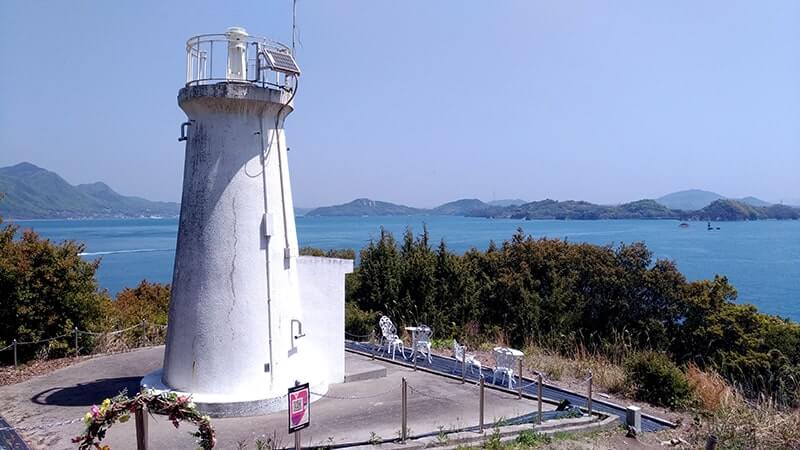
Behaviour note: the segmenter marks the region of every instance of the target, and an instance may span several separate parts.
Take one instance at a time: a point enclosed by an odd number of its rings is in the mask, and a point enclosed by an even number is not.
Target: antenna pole
[[[296,54],[295,53],[296,30],[296,8],[297,0],[293,0],[292,21],[292,55]]]

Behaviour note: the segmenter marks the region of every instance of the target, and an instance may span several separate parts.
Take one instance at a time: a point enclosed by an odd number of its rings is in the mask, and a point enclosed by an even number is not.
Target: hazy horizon
[[[315,3],[298,0],[299,63],[303,71],[295,111],[286,121],[295,205],[304,207],[340,204],[362,197],[425,208],[461,198],[584,200],[601,204],[616,204],[693,188],[735,198],[754,196],[770,202],[800,202],[800,27],[800,3],[785,1],[762,3],[731,1],[648,3],[626,1],[604,4],[593,2],[425,2],[381,3],[365,1]],[[185,40],[195,34],[219,32],[238,24],[253,34],[291,42],[291,0],[264,2],[169,2],[110,3],[95,1],[44,3],[16,1],[0,3],[0,52],[9,63],[0,75],[0,167],[27,161],[58,173],[73,184],[103,181],[122,194],[172,202],[180,199],[184,146],[176,141],[184,116],[175,99],[184,82]]]
[[[418,208],[434,208],[453,201],[474,199],[478,197],[459,197],[448,200],[444,202],[433,204],[408,204],[401,202],[396,202],[380,198],[376,198],[365,195],[336,203],[320,205],[300,205],[294,204],[295,208],[304,209],[312,209],[320,207],[333,206],[349,203],[356,200],[365,199],[387,202]],[[649,199],[656,200],[667,195],[687,192],[692,191],[700,191],[720,195],[725,198],[739,200],[748,197],[752,198],[754,196],[736,197],[727,196],[721,193],[690,188],[671,192],[651,198],[636,198],[614,203],[598,203],[601,205],[614,205],[636,201]],[[551,197],[546,197],[534,199],[528,199],[517,197],[509,197],[505,198],[477,198],[486,203],[490,203],[496,201],[508,201],[517,200],[526,203],[545,200],[570,201],[581,201],[581,198],[575,198],[559,199]],[[793,199],[777,201],[772,201],[767,199],[757,198],[759,200],[767,201],[771,203],[785,203],[794,206],[800,206],[800,199]],[[103,180],[97,180],[88,183],[100,182],[105,184],[114,189],[112,185]],[[16,164],[32,164],[26,160]],[[131,195],[127,193],[117,191],[117,193],[124,195]],[[36,166],[42,169],[49,170],[46,167]],[[74,185],[78,184],[67,181]],[[174,202],[179,203],[180,199]]]

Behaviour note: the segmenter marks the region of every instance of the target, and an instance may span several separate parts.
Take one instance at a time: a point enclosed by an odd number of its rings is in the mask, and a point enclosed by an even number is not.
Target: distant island
[[[743,199],[727,199],[720,196],[699,208],[688,210],[676,209],[662,203],[669,203],[671,197],[685,202],[689,196],[676,193],[661,198],[657,200],[645,199],[619,205],[600,205],[582,201],[558,201],[549,199],[505,206],[494,205],[477,199],[461,199],[432,208],[417,208],[363,198],[354,200],[344,204],[317,208],[307,212],[305,216],[382,216],[443,215],[492,218],[578,220],[621,219],[662,219],[716,221],[733,221],[775,219],[780,220],[800,220],[800,208],[777,204],[772,204],[750,197]]]
[[[687,211],[699,210],[718,200],[724,200],[729,199],[722,195],[714,192],[695,189],[690,189],[671,193],[655,199],[659,203],[671,209]],[[734,198],[730,199],[756,207],[765,207],[773,205],[763,200],[750,196],[738,199]]]
[[[297,208],[296,213],[308,216],[392,216],[437,215],[493,218],[576,220],[619,219],[661,219],[719,221],[760,220],[764,219],[795,220],[800,219],[800,208],[779,204],[774,204],[752,197],[732,199],[713,192],[697,190],[688,190],[669,194],[654,200],[646,199],[618,205],[600,205],[582,201],[559,201],[553,200],[527,201],[519,199],[494,200],[487,202],[477,199],[460,199],[431,208],[421,208],[362,198],[344,204],[314,208]],[[174,217],[179,214],[180,204],[172,202],[159,202],[119,194],[103,182],[71,185],[59,175],[30,163],[25,162],[12,166],[0,168],[0,216],[15,219],[113,218],[158,217]]]
[[[72,185],[57,174],[27,162],[0,168],[0,217],[17,219],[99,218],[168,217],[178,216],[180,209],[179,203],[152,201],[137,197],[121,195],[104,183],[98,182],[87,184]]]

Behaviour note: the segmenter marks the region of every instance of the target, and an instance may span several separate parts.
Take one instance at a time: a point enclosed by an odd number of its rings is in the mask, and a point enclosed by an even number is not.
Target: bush
[[[515,443],[520,445],[523,448],[535,448],[537,447],[551,444],[553,440],[551,436],[543,434],[530,430],[523,430],[519,434],[515,440]]]
[[[120,329],[140,324],[145,321],[152,325],[166,325],[168,316],[170,295],[170,288],[169,284],[151,283],[143,279],[136,288],[126,288],[117,294],[116,300],[110,306],[108,314],[114,328]]]
[[[625,366],[626,380],[634,387],[636,398],[652,404],[671,407],[686,406],[691,397],[691,390],[686,377],[683,373],[671,360],[666,354],[651,351],[635,354],[626,360]]]
[[[30,342],[65,335],[64,339],[55,339],[39,345],[23,345],[19,347],[19,360],[25,361],[42,354],[62,355],[66,353],[72,344],[73,329],[96,330],[103,326],[103,314],[109,301],[106,291],[99,291],[95,277],[99,260],[92,262],[85,261],[79,256],[84,250],[84,246],[73,241],[67,241],[57,244],[42,238],[28,229],[17,238],[18,226],[6,225],[0,228],[0,329],[0,348],[11,343],[13,339]]]
[[[325,250],[313,247],[300,247],[299,254],[303,256],[310,256],[334,258],[355,260],[355,251],[352,249],[333,249]]]
[[[376,328],[378,321],[377,313],[370,311],[365,311],[361,309],[353,302],[346,302],[345,307],[345,330],[347,334],[344,338],[356,340],[366,340],[365,336],[369,336]]]

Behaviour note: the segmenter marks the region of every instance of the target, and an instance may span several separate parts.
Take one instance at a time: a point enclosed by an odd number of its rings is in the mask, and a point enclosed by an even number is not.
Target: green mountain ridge
[[[800,219],[800,209],[784,205],[754,206],[737,200],[719,199],[700,209],[687,211],[668,208],[655,200],[645,199],[618,205],[599,205],[584,201],[558,201],[549,199],[505,207],[493,206],[477,199],[462,199],[447,203],[431,209],[416,208],[362,198],[346,204],[318,208],[308,212],[306,216],[353,216],[419,215],[424,214],[535,220],[553,219],[558,220],[647,219],[722,221],[761,220],[765,219],[794,220]]]
[[[501,199],[499,200],[493,200],[486,203],[490,204],[488,205],[501,207],[516,206],[528,203],[528,201],[520,199]]]
[[[657,202],[671,209],[690,211],[703,209],[718,200],[724,200],[728,199],[737,201],[755,207],[765,207],[773,205],[771,203],[752,196],[740,198],[729,198],[714,192],[695,189],[690,189],[671,193],[658,198]]]
[[[365,198],[359,198],[345,204],[316,208],[306,213],[305,216],[400,216],[424,214],[427,210],[400,205],[387,202],[377,201]]]
[[[57,174],[27,162],[23,162],[16,165],[0,168],[0,192],[3,196],[0,200],[0,216],[17,219],[88,218],[174,216],[179,215],[179,204],[171,202],[156,202],[137,197],[121,195],[104,183],[100,182],[73,186]]]
[[[461,199],[446,203],[432,209],[430,212],[434,214],[445,215],[468,215],[473,212],[480,212],[491,206],[478,199]]]
[[[672,193],[655,200],[645,199],[618,205],[599,205],[583,201],[558,201],[549,199],[518,204],[522,200],[504,200],[485,202],[478,199],[460,199],[427,209],[362,198],[343,204],[316,208],[304,211],[306,216],[406,216],[427,214],[495,218],[583,220],[612,219],[668,219],[717,221],[777,219],[782,220],[800,220],[800,208],[779,204],[771,204],[753,197],[746,197],[740,200],[728,199],[710,191],[691,190]],[[169,202],[156,202],[133,196],[120,195],[104,182],[72,185],[57,174],[27,162],[0,168],[0,216],[17,219],[84,218],[178,216],[180,204]],[[711,198],[716,199],[700,208],[689,209],[673,208],[670,204],[692,202],[699,203]]]

